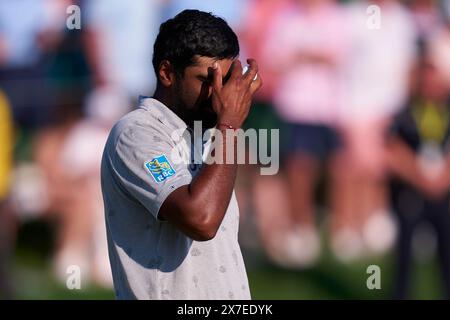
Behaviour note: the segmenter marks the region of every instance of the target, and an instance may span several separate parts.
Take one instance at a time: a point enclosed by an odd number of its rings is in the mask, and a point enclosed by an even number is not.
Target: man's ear
[[[167,60],[162,60],[159,66],[159,70],[158,75],[159,79],[163,86],[168,87],[172,86],[174,84],[175,76],[175,72],[171,63]]]

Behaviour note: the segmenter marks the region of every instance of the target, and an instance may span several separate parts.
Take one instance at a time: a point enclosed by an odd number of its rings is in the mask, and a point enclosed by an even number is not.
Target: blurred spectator
[[[55,15],[49,12],[55,12],[51,7],[57,5],[55,0],[23,0],[15,1],[0,1],[0,84],[10,99],[14,119],[18,124],[29,128],[41,124],[49,113],[50,97],[47,82],[43,81],[44,75],[44,66],[42,62],[42,57],[52,42],[51,38],[64,28],[65,24],[55,25]],[[70,1],[60,1],[58,5],[62,5]],[[64,16],[66,11],[60,11],[60,16]]]
[[[9,267],[10,258],[13,247],[15,232],[15,220],[12,214],[9,202],[9,195],[10,189],[13,154],[13,127],[9,104],[4,94],[0,89],[0,299],[12,299],[12,285],[10,282],[10,276],[8,271]]]
[[[0,160],[0,202],[5,201],[8,197],[11,180],[11,175],[13,156],[12,158],[13,146],[13,126],[10,111],[10,107],[5,95],[4,95],[3,91],[0,90]]]
[[[445,12],[445,21],[442,25],[434,30],[434,31],[426,41],[427,46],[429,47],[430,53],[430,58],[439,70],[440,70],[448,88],[450,88],[450,21],[450,1],[446,1],[447,5]]]
[[[56,257],[55,264],[57,273],[61,279],[65,279],[67,266],[77,264],[84,267],[83,271],[86,278],[91,279],[97,284],[107,288],[112,288],[112,280],[108,254],[104,216],[103,201],[100,184],[100,168],[102,153],[98,150],[103,150],[111,127],[127,110],[127,98],[120,95],[106,86],[93,92],[88,98],[86,105],[86,117],[78,121],[68,130],[67,135],[63,142],[58,158],[60,167],[65,167],[65,164],[70,163],[70,170],[66,170],[64,174],[67,192],[71,206],[64,209],[65,213],[60,247]]]
[[[56,107],[51,122],[36,133],[33,143],[33,160],[36,164],[38,169],[41,174],[36,175],[35,179],[42,179],[41,185],[46,189],[40,198],[45,197],[46,199],[43,203],[36,208],[27,208],[27,210],[32,212],[39,211],[44,214],[44,218],[57,221],[57,240],[55,256],[55,261],[58,261],[59,252],[65,247],[67,238],[74,237],[72,230],[76,229],[80,225],[79,221],[88,214],[84,211],[78,212],[72,199],[84,190],[73,190],[72,185],[67,177],[70,171],[71,166],[71,162],[63,163],[60,160],[63,148],[70,131],[81,117],[81,111],[80,102],[81,96],[78,91],[73,88],[69,91],[60,91],[58,99],[59,102]],[[79,265],[84,272],[84,265],[78,261],[73,261],[69,264]],[[85,238],[84,234],[88,231],[82,228],[82,234],[74,235]],[[19,187],[17,193],[19,199],[24,198],[20,196],[21,191]],[[30,178],[24,183],[31,184]],[[64,274],[66,269],[68,265],[64,267]],[[23,207],[21,211],[25,211]]]
[[[46,25],[45,14],[45,4],[46,0],[21,0],[19,1],[2,1],[0,4],[0,14],[1,20],[0,31],[2,42],[2,65],[14,67],[24,67],[33,65],[38,61],[41,51],[38,45],[37,40],[39,33],[45,30]],[[19,12],[21,19],[17,19]]]
[[[138,98],[140,94],[152,94],[156,86],[156,78],[153,72],[151,60],[153,49],[153,44],[156,37],[161,20],[161,6],[162,0],[136,0],[132,1],[114,0],[85,1],[82,11],[86,19],[85,31],[86,47],[96,86],[111,86],[122,95],[127,96],[130,100],[129,104]]]
[[[280,13],[267,32],[261,64],[277,76],[277,80],[274,86],[274,104],[282,119],[290,123],[290,135],[287,142],[287,152],[286,175],[288,183],[288,194],[290,206],[290,228],[283,233],[279,240],[279,251],[290,264],[300,267],[312,265],[319,256],[320,244],[314,215],[315,211],[314,201],[315,189],[321,173],[321,166],[326,165],[334,183],[334,157],[339,149],[340,142],[336,128],[336,118],[342,96],[341,85],[342,64],[346,55],[347,43],[347,32],[345,18],[342,9],[335,1],[325,0],[316,1],[300,0],[293,3]],[[333,186],[331,192],[340,188]]]
[[[273,176],[262,176],[258,165],[241,165],[238,170],[238,180],[236,184],[236,193],[241,211],[241,224],[244,228],[247,222],[257,229],[260,243],[269,255],[282,265],[286,264],[285,258],[279,242],[279,235],[284,233],[290,227],[290,209],[288,205],[287,191],[280,167],[280,172]],[[265,65],[263,60],[264,50],[268,35],[268,31],[272,28],[273,24],[291,3],[291,0],[253,0],[248,3],[247,13],[242,23],[239,35],[240,44],[244,49],[248,57],[254,58],[258,62],[259,72],[263,77],[264,86],[258,91],[249,114],[244,124],[244,128],[272,130],[279,129],[281,143],[285,140],[286,125],[275,112],[272,100],[273,92],[277,74]],[[257,155],[258,149],[248,149],[249,154]],[[271,140],[268,138],[268,150],[271,150]],[[255,214],[249,215],[245,214],[250,212]],[[245,245],[246,239],[241,239]]]
[[[334,224],[335,231],[332,237],[332,248],[337,257],[345,262],[358,257],[364,252],[381,253],[388,249],[394,241],[395,228],[387,211],[383,158],[384,133],[391,117],[405,102],[408,91],[409,72],[416,53],[415,47],[416,33],[409,13],[398,1],[386,0],[352,2],[349,6],[347,15],[352,35],[351,47],[345,69],[345,100],[339,113],[340,123],[344,138],[345,152],[343,164],[340,170],[346,173],[341,185],[342,215],[337,215]],[[373,28],[367,23],[370,16],[367,12],[368,5],[377,5],[381,13],[380,28]]]
[[[22,174],[18,175],[17,197],[20,208],[31,212],[44,211],[47,218],[57,219],[58,224],[56,250],[53,265],[57,277],[65,284],[67,267],[71,265],[78,265],[82,271],[84,285],[90,281],[105,287],[111,287],[112,283],[106,244],[106,233],[104,229],[103,206],[99,184],[99,173],[101,154],[110,126],[128,110],[132,99],[140,93],[153,91],[154,85],[151,61],[152,44],[159,25],[159,1],[135,1],[128,3],[121,1],[63,1],[46,0],[45,7],[52,29],[47,28],[45,34],[38,36],[40,42],[46,45],[47,50],[39,61],[46,78],[39,80],[52,91],[52,100],[37,98],[36,102],[44,104],[49,112],[45,116],[45,125],[33,138],[33,156],[38,168],[20,165],[19,172],[34,172],[26,177]],[[66,8],[71,4],[78,4],[81,8],[83,26],[81,30],[65,30]],[[22,204],[30,196],[39,198],[32,207]],[[29,186],[41,189],[30,193]],[[48,32],[59,28],[66,32]],[[94,89],[88,96],[87,93],[93,83]],[[89,71],[93,71],[92,84]],[[28,124],[24,122],[22,128],[28,128]]]
[[[259,71],[264,77],[264,85],[257,93],[257,100],[269,103],[272,101],[273,89],[276,83],[276,75],[279,73],[267,67],[263,58],[265,45],[268,40],[269,31],[273,28],[273,23],[278,20],[278,16],[284,12],[288,7],[292,5],[292,0],[250,0],[248,6],[247,14],[242,23],[242,27],[239,36],[241,46],[244,46],[249,57],[256,59],[259,67]]]
[[[55,267],[59,276],[63,278],[68,265],[77,263],[81,266],[88,278],[105,287],[112,287],[111,272],[107,255],[106,234],[103,216],[103,204],[100,188],[100,178],[99,173],[102,150],[111,126],[127,111],[140,94],[148,94],[154,91],[156,84],[156,79],[153,73],[151,61],[153,46],[161,20],[161,0],[154,1],[140,0],[129,2],[118,0],[84,1],[82,11],[86,20],[84,32],[84,44],[89,64],[92,71],[94,88],[88,97],[85,108],[85,117],[79,120],[69,129],[61,147],[59,157],[61,164],[71,162],[71,172],[66,172],[65,179],[69,186],[72,204],[71,208],[65,210],[62,236],[59,250],[55,262]]]
[[[422,45],[422,42],[429,38],[436,29],[440,27],[443,21],[443,16],[440,11],[442,10],[440,5],[441,1],[437,0],[408,0],[407,3],[413,18],[418,35],[419,44]]]
[[[388,142],[388,164],[391,171],[394,176],[392,182],[392,205],[399,220],[398,261],[395,280],[395,298],[403,299],[408,297],[412,265],[412,258],[413,240],[418,230],[426,221],[432,226],[436,234],[438,245],[438,252],[446,298],[450,299],[450,153],[448,148],[450,140],[450,115],[449,92],[438,69],[427,59],[418,64],[415,76],[415,84],[408,107],[397,115],[393,121],[391,133]]]
[[[104,229],[103,206],[100,190],[99,172],[101,153],[109,131],[111,124],[128,110],[129,100],[113,88],[105,86],[98,88],[89,95],[86,95],[86,80],[82,75],[86,67],[83,62],[83,52],[71,45],[73,43],[81,44],[81,34],[69,32],[62,40],[55,53],[54,65],[50,68],[59,103],[53,109],[53,120],[35,136],[34,153],[35,160],[43,174],[47,197],[45,211],[58,222],[57,243],[53,266],[56,275],[61,282],[65,283],[67,276],[67,269],[71,264],[81,267],[83,284],[93,282],[104,287],[111,288],[112,282],[106,245],[106,233]],[[64,68],[73,65],[77,68]]]
[[[103,216],[103,206],[99,183],[99,174],[101,155],[97,150],[102,150],[113,121],[123,114],[113,113],[127,105],[125,97],[114,96],[109,92],[101,94],[106,88],[96,91],[94,95],[89,96],[87,103],[86,117],[82,117],[82,105],[84,96],[73,89],[60,92],[60,103],[57,108],[52,123],[37,134],[34,143],[34,159],[43,174],[47,207],[41,208],[47,213],[46,217],[55,220],[58,224],[56,250],[53,265],[56,276],[65,284],[67,276],[67,268],[72,265],[78,265],[82,272],[82,280],[84,285],[92,281],[98,285],[108,288],[112,286],[111,272],[107,255],[106,238]],[[110,110],[105,110],[104,106],[109,106]]]

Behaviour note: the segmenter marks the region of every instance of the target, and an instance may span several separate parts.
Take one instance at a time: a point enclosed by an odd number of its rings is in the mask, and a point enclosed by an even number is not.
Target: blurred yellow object
[[[10,111],[10,106],[8,101],[4,93],[0,89],[0,201],[5,199],[9,191],[10,182],[11,178],[12,160],[12,153],[13,149],[12,142],[12,132],[13,128],[11,116]]]
[[[421,139],[427,142],[431,141],[437,143],[438,145],[444,142],[447,133],[449,128],[450,119],[448,107],[444,106],[440,106],[430,101],[429,101],[422,104],[416,105],[413,110],[413,115],[416,122]]]

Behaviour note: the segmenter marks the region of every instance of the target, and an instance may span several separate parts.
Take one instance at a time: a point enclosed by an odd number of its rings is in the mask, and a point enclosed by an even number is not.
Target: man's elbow
[[[190,236],[193,240],[198,241],[207,241],[211,240],[215,237],[220,226],[221,221],[217,221],[216,213],[212,212],[211,213],[205,212],[193,223],[192,233]]]
[[[204,230],[200,231],[198,230],[194,232],[196,233],[191,234],[190,238],[191,238],[194,240],[199,242],[203,242],[208,241],[214,239],[217,232],[218,231],[208,230]]]

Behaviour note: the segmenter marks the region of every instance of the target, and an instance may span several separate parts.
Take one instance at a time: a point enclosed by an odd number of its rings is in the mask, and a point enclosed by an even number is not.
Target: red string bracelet
[[[237,130],[237,128],[236,128],[231,125],[224,123],[220,123],[218,124],[219,128],[221,126],[228,128],[227,129]]]

